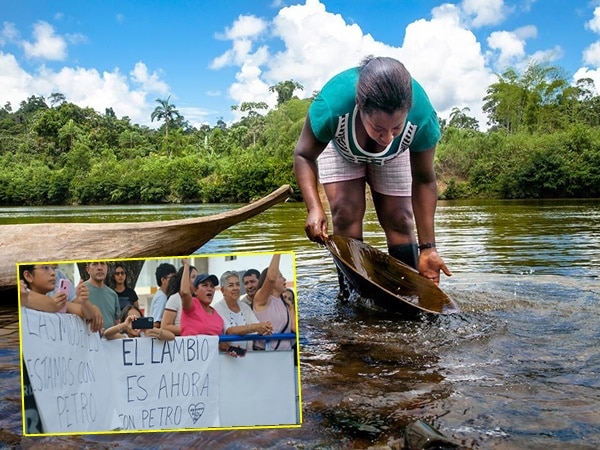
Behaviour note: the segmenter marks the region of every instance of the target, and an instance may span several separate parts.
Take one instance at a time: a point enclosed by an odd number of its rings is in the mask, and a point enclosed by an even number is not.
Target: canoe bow
[[[116,259],[146,257],[181,256],[190,255],[212,238],[229,227],[254,217],[272,206],[285,200],[292,194],[290,185],[284,185],[257,201],[231,211],[208,216],[174,220],[142,222],[100,223],[50,223],[1,225],[0,246],[0,290],[15,288],[17,284],[16,275],[16,264],[24,262],[83,261],[101,259]],[[109,243],[120,243],[115,246]]]

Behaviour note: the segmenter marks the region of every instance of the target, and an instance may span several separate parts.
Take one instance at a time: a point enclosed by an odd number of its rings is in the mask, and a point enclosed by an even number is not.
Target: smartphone
[[[247,350],[239,347],[231,346],[228,348],[228,352],[235,352],[238,356],[242,357],[245,356]]]
[[[62,278],[59,282],[58,292],[60,292],[65,293],[68,297],[71,286],[71,282],[68,279]]]
[[[67,300],[68,302],[69,290],[70,292],[71,283],[68,279],[62,278],[59,281],[58,293],[63,293],[67,296]],[[64,313],[65,313],[67,309],[67,305],[65,302],[65,305],[57,312]]]
[[[132,328],[135,329],[152,329],[154,326],[154,321],[153,317],[142,317],[132,321]]]

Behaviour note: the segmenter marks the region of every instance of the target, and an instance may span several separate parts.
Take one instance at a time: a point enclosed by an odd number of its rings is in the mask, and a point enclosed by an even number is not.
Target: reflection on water
[[[442,287],[460,306],[461,314],[402,321],[387,313],[369,310],[352,303],[338,304],[334,266],[325,249],[307,241],[302,230],[305,212],[303,204],[284,204],[227,231],[203,247],[203,253],[286,250],[295,250],[301,334],[309,340],[301,352],[303,427],[298,429],[185,433],[158,433],[118,436],[53,437],[25,442],[59,445],[117,446],[124,448],[200,447],[257,448],[365,448],[371,445],[393,445],[400,441],[407,424],[421,418],[469,448],[501,449],[514,448],[600,448],[600,318],[597,310],[600,299],[600,236],[596,233],[600,217],[600,203],[590,202],[482,202],[442,203],[437,211],[438,246],[454,276],[442,279]],[[3,336],[0,346],[0,388],[2,392],[0,428],[20,435],[18,356],[14,308],[0,314],[0,326]],[[381,249],[386,248],[374,214],[369,213],[364,240]],[[0,437],[5,443],[11,438],[5,434]]]

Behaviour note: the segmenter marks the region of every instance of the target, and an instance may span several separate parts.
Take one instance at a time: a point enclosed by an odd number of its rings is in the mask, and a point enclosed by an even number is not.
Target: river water
[[[326,250],[304,238],[304,205],[291,203],[280,205],[219,235],[199,251],[205,253],[293,250],[296,254],[300,333],[309,342],[301,348],[303,423],[300,429],[245,430],[33,438],[21,438],[17,311],[13,305],[0,310],[0,392],[0,443],[20,442],[25,448],[38,444],[76,448],[242,448],[364,448],[377,445],[399,446],[406,426],[417,419],[424,420],[468,449],[600,449],[600,201],[473,201],[439,203],[436,222],[438,248],[454,275],[442,278],[441,287],[461,306],[460,314],[405,321],[384,312],[370,310],[355,302],[341,304],[336,300],[337,282],[334,266]],[[184,206],[85,208],[0,208],[0,224],[29,220],[139,220],[186,217],[197,213],[197,207]],[[373,210],[367,212],[364,241],[384,250],[386,246]],[[231,209],[233,205],[201,206],[205,214]]]

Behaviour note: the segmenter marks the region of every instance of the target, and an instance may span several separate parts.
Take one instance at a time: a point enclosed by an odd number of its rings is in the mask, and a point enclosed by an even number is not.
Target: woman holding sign
[[[102,325],[102,317],[98,308],[93,305],[89,302],[89,291],[86,285],[81,281],[76,288],[76,302],[71,302],[67,300],[67,290],[58,292],[52,296],[46,295],[55,290],[56,278],[55,266],[51,265],[25,265],[21,264],[19,267],[19,276],[21,280],[25,282],[28,290],[28,302],[27,306],[32,309],[47,312],[58,312],[75,314],[87,320],[90,324],[92,331],[99,331]]]

